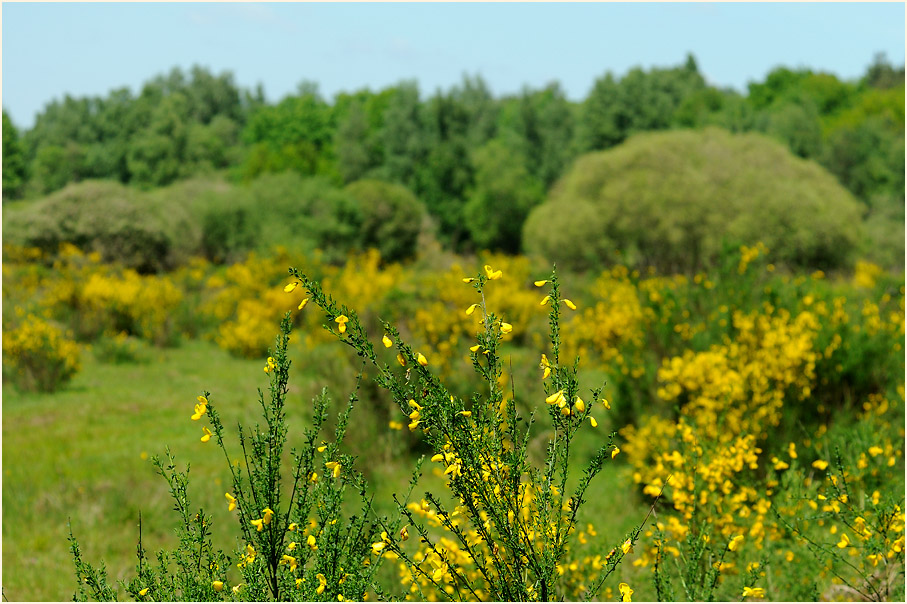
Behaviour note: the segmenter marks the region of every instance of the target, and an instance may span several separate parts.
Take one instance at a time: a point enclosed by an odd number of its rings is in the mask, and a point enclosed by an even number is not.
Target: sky
[[[606,71],[621,76],[632,68],[670,67],[682,64],[691,52],[708,83],[745,92],[747,83],[762,80],[775,66],[804,67],[850,79],[861,77],[877,52],[884,52],[892,64],[903,65],[905,45],[905,3],[396,3],[2,3],[2,105],[18,127],[28,129],[47,103],[65,96],[106,96],[113,88],[130,87],[137,94],[143,82],[176,66],[186,70],[197,63],[215,73],[231,71],[238,86],[252,89],[260,82],[270,103],[294,93],[301,81],[315,81],[324,98],[369,87],[374,91],[407,80],[417,80],[423,98],[460,83],[464,74],[482,76],[495,96],[518,93],[525,85],[537,89],[557,80],[570,100],[581,101]]]

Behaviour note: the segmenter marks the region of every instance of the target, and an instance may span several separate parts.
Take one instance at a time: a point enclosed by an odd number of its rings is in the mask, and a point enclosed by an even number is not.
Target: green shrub
[[[794,157],[784,146],[758,134],[734,135],[715,127],[703,130],[640,134],[617,148],[582,156],[552,190],[548,200],[530,214],[523,231],[525,249],[571,267],[585,269],[620,260],[635,266],[653,266],[664,272],[691,272],[711,265],[726,242],[751,245],[762,241],[780,261],[794,266],[828,269],[847,265],[861,234],[861,210],[857,201],[817,164]]]
[[[105,262],[114,262],[144,272],[155,272],[174,267],[180,263],[194,243],[186,233],[190,230],[188,212],[178,203],[149,203],[148,198],[121,184],[109,181],[86,181],[71,185],[41,200],[34,202],[9,218],[4,228],[4,235],[14,242],[39,248],[48,253],[55,253],[63,242],[69,242],[86,251],[98,251]]]
[[[246,202],[232,205],[228,203],[211,205],[205,213],[202,220],[202,232],[201,249],[205,257],[213,262],[219,263],[236,261],[247,252],[256,247],[261,231],[261,218]]]
[[[379,250],[384,261],[391,262],[404,260],[415,255],[417,242],[422,222],[426,212],[422,203],[407,189],[401,185],[384,182],[379,180],[368,179],[354,182],[347,186],[344,191],[352,196],[358,204],[362,219],[360,237],[360,245],[364,248],[375,248]]]

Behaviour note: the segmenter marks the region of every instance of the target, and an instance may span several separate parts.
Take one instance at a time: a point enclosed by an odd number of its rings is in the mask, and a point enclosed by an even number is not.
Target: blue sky
[[[217,73],[230,70],[240,86],[252,88],[260,81],[270,102],[292,93],[302,80],[316,81],[326,99],[339,92],[371,87],[374,91],[406,79],[417,79],[423,97],[458,83],[464,73],[481,75],[496,96],[518,92],[525,84],[537,88],[557,79],[572,100],[581,100],[606,70],[621,75],[632,67],[675,66],[691,51],[709,83],[744,90],[748,81],[761,80],[775,66],[803,67],[830,72],[847,79],[860,77],[876,52],[885,52],[892,64],[904,64],[905,7],[903,3],[766,4],[696,3],[682,4],[450,3],[352,4],[338,3],[304,4],[119,3],[77,4],[3,3],[2,8],[2,104],[18,126],[28,128],[47,101],[64,96],[105,95],[113,88],[127,86],[137,93],[141,83],[176,66],[186,69],[197,63]]]

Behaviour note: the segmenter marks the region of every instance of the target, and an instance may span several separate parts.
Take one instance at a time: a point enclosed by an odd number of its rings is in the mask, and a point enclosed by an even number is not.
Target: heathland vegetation
[[[602,76],[581,103],[567,100],[557,84],[497,99],[477,77],[423,99],[415,82],[323,100],[311,83],[275,104],[201,68],[154,78],[141,91],[51,102],[30,130],[20,133],[3,114],[3,589],[9,599],[263,600],[453,599],[896,600],[904,598],[904,72],[877,58],[858,82],[801,69],[777,68],[742,95],[707,85],[691,56],[682,66]]]

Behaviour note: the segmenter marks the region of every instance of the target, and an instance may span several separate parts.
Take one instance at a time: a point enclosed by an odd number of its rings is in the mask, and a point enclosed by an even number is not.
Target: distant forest
[[[92,179],[112,180],[146,191],[195,176],[216,173],[235,183],[249,183],[268,173],[294,172],[303,177],[319,177],[337,188],[366,178],[404,186],[421,202],[437,224],[442,242],[453,249],[520,247],[518,242],[490,239],[477,225],[493,203],[512,203],[526,210],[514,220],[520,223],[581,154],[613,148],[640,132],[717,127],[733,133],[759,132],[782,142],[794,155],[820,163],[871,212],[904,212],[904,67],[894,67],[880,54],[857,81],[843,81],[832,74],[779,66],[743,94],[707,85],[692,55],[675,68],[632,69],[621,77],[608,72],[596,80],[585,100],[569,102],[558,82],[495,99],[482,77],[464,76],[460,84],[425,97],[414,80],[376,91],[365,89],[324,100],[315,83],[303,82],[295,93],[273,104],[266,102],[262,89],[248,90],[237,86],[229,72],[216,75],[199,66],[185,73],[178,68],[147,81],[137,96],[125,87],[102,97],[65,97],[47,104],[30,130],[19,131],[3,111],[3,201],[38,198],[77,182]]]

